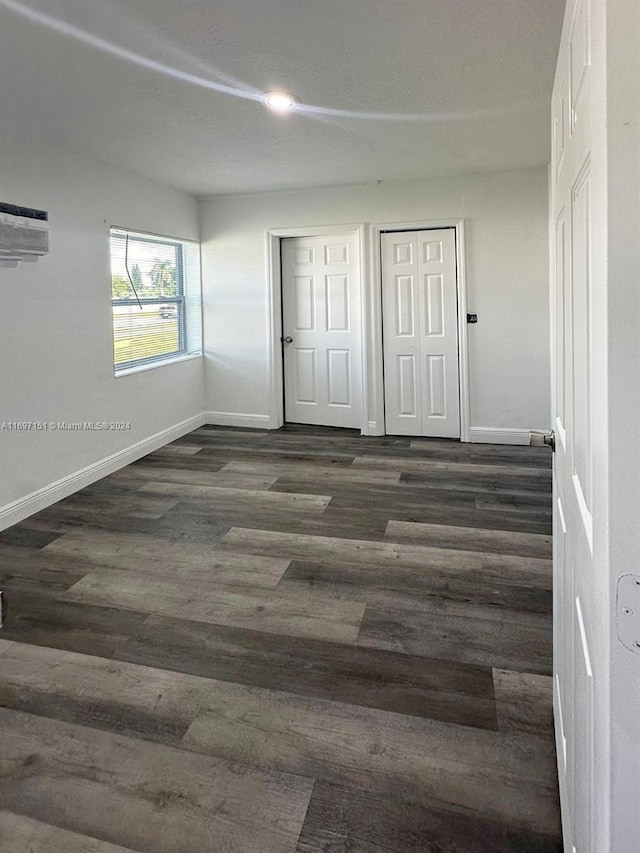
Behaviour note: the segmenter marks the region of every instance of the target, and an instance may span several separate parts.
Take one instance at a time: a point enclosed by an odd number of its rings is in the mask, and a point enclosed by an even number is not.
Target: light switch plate
[[[618,638],[622,644],[633,652],[640,653],[640,575],[627,574],[622,576],[618,579],[617,590],[616,621]]]

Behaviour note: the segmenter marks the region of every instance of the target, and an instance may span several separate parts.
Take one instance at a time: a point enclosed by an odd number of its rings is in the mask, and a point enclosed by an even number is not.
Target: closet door
[[[382,233],[383,320],[386,427],[387,434],[460,438],[457,295],[455,237],[454,229]]]

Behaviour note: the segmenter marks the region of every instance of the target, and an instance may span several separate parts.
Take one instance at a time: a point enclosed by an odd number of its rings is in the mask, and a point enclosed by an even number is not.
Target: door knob
[[[552,430],[551,432],[547,433],[532,431],[529,434],[530,441],[529,442],[530,446],[549,446],[553,452],[555,449],[555,432]]]
[[[293,338],[291,336],[281,337],[281,341],[286,344],[290,344],[293,342]]]

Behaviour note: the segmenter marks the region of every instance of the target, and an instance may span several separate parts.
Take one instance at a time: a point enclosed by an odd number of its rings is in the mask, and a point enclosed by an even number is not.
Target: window
[[[202,350],[199,247],[196,243],[115,229],[111,229],[111,256],[114,362],[116,375],[131,368],[160,363],[165,360],[193,354],[200,354]]]

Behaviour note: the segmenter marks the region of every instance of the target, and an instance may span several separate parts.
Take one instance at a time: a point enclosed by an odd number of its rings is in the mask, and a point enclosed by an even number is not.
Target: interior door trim
[[[361,389],[362,411],[362,433],[366,434],[367,413],[369,408],[367,377],[369,373],[369,366],[367,362],[366,327],[365,314],[367,302],[363,284],[366,280],[365,224],[335,225],[269,229],[266,233],[266,247],[269,314],[269,342],[268,346],[270,387],[269,392],[269,429],[281,428],[285,422],[284,403],[284,370],[281,347],[282,329],[282,283],[281,260],[281,240],[285,238],[299,238],[348,234],[355,235],[357,239],[359,256],[361,315],[361,325],[360,340],[362,363]]]

